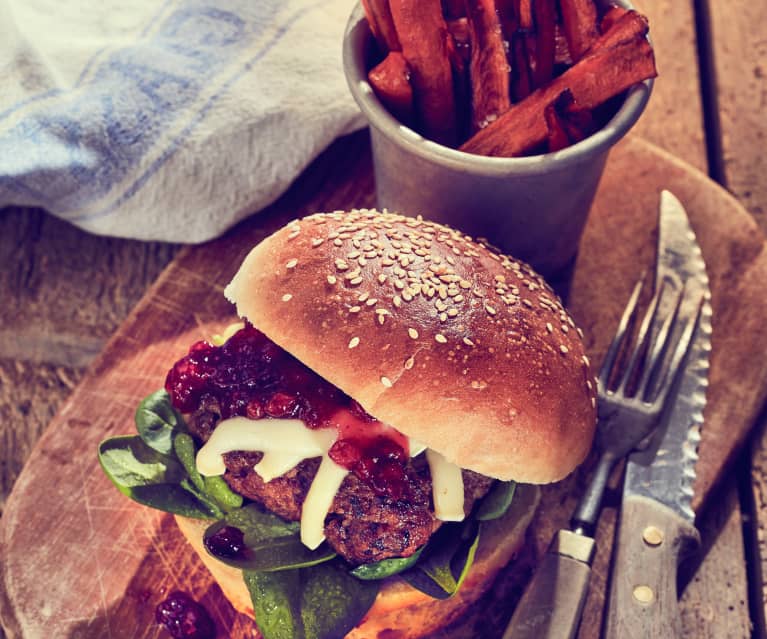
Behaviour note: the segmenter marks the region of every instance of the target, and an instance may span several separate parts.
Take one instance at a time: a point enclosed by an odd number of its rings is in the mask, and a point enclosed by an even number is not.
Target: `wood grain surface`
[[[281,201],[271,211],[218,241],[180,253],[119,330],[40,440],[3,511],[2,530],[3,621],[15,637],[80,636],[157,637],[157,627],[151,624],[151,610],[168,590],[179,586],[201,597],[229,636],[246,636],[247,621],[233,614],[168,522],[169,518],[130,503],[116,491],[98,469],[94,448],[103,437],[129,432],[137,400],[161,384],[168,366],[190,343],[230,321],[233,311],[220,293],[249,247],[292,215],[347,206],[349,174],[339,170],[335,190],[306,184],[302,201]],[[754,342],[743,338],[740,328],[767,312],[767,302],[753,282],[767,276],[767,256],[761,254],[762,240],[753,233],[754,224],[734,200],[684,164],[638,139],[629,139],[613,152],[584,238],[571,293],[571,309],[586,333],[588,351],[596,362],[601,359],[633,282],[654,260],[654,235],[659,188],[671,188],[686,204],[709,266],[716,320],[711,368],[710,401],[699,466],[696,505],[707,496],[720,470],[744,437],[767,385],[767,379],[734,390],[729,382],[733,371],[742,371],[747,379],[760,380],[758,366],[750,356]],[[566,522],[591,466],[587,464],[567,481],[548,489],[535,527],[539,551],[548,544],[552,531]],[[599,554],[581,637],[597,637],[612,533],[609,516],[599,532]],[[748,255],[745,281],[730,268],[729,255],[734,252]],[[710,223],[725,210],[728,224]],[[748,307],[731,304],[734,299],[749,301]],[[631,187],[626,187],[625,175],[632,174]],[[57,513],[52,531],[50,512]]]
[[[0,410],[0,514],[9,491],[42,431],[84,375],[85,368],[166,264],[179,251],[179,247],[89,236],[40,211],[10,208],[0,212]],[[635,4],[649,16],[660,75],[648,108],[634,131],[704,172],[708,170],[742,201],[764,231],[767,202],[764,147],[767,76],[765,69],[767,4],[743,0],[727,2],[654,0],[636,0]],[[681,602],[687,637],[749,637],[764,632],[764,608],[767,592],[759,592],[752,603],[757,628],[752,631],[746,592],[746,561],[755,590],[761,590],[767,568],[767,421],[762,418],[750,459],[743,459],[717,490],[713,502],[699,518],[705,545],[704,559],[688,564],[688,584]],[[371,185],[365,136],[354,136],[332,147],[292,188],[288,200],[306,188],[315,188],[326,180],[331,191],[339,188],[328,165],[349,173],[361,182],[344,187],[347,200],[370,204]],[[753,484],[754,511],[741,512],[737,490],[738,477]],[[750,555],[744,556],[743,530],[749,531],[754,518],[761,565]],[[615,511],[607,509],[599,528],[609,530]],[[698,46],[711,57],[701,65]],[[709,110],[704,118],[703,101]]]

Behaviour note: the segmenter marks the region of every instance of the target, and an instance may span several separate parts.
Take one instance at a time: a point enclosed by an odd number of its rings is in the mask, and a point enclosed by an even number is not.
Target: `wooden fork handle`
[[[655,637],[671,639],[681,636],[681,620],[676,587],[678,563],[691,546],[699,543],[699,533],[691,522],[657,501],[637,495],[624,497],[612,565],[610,594],[605,637],[609,639],[625,639]]]

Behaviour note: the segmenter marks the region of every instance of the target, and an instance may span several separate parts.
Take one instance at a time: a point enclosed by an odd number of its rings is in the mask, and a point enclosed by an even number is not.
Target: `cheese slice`
[[[464,507],[464,487],[461,468],[445,459],[441,454],[428,448],[426,454],[428,463],[430,468],[435,516],[442,521],[461,521],[465,518]]]

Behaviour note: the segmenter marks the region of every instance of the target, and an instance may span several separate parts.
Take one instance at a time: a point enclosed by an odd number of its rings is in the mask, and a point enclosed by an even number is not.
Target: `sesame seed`
[[[567,333],[568,333],[569,329],[570,328],[566,325],[562,325],[561,328],[562,332]]]
[[[592,408],[595,408],[596,406],[596,398],[592,396],[591,399],[591,404]]]
[[[496,314],[496,310],[491,306],[489,305],[485,305],[485,309],[490,315],[494,315]]]
[[[402,299],[398,296],[394,296],[393,301],[394,306],[398,308],[401,307],[402,303]]]
[[[387,276],[384,274],[382,273],[378,275],[378,281],[380,284],[384,284],[386,282]]]
[[[472,287],[471,283],[467,280],[462,280],[459,282],[459,286],[464,289],[468,289]]]
[[[382,384],[383,385],[388,388],[391,388],[393,385],[391,381],[388,377],[384,376],[383,375],[380,379],[380,380]]]
[[[350,341],[348,345],[348,349],[352,349],[358,346],[360,342],[360,338],[355,336]]]
[[[360,312],[361,308],[360,306],[352,306],[349,310],[350,313],[356,313]]]
[[[454,317],[458,315],[458,310],[454,308],[450,308],[449,310],[448,308],[447,315],[450,317]]]
[[[343,246],[343,243],[341,239],[336,238],[336,239],[333,240],[333,244],[337,247],[339,247]]]
[[[366,302],[367,306],[374,306],[377,302],[378,301],[377,298],[368,298]]]
[[[360,302],[365,302],[368,298],[369,297],[369,293],[368,292],[364,292],[358,296],[357,301]]]
[[[466,337],[463,338],[463,343],[467,345],[468,346],[473,347],[475,344],[470,338]]]
[[[283,302],[287,302],[291,300],[292,298],[292,294],[286,293],[281,298]]]
[[[549,333],[553,333],[553,327],[551,323],[547,322],[546,324],[546,328]]]
[[[324,238],[313,238],[311,242],[311,246],[315,248],[319,246],[324,242]]]
[[[355,286],[360,284],[363,280],[363,278],[359,277],[353,277],[349,282],[350,285]]]
[[[560,345],[559,349],[562,354],[567,354],[569,351],[569,349],[564,345]]]
[[[532,308],[533,306],[532,302],[528,299],[524,299],[523,302],[527,307]]]
[[[286,263],[285,267],[288,269],[292,269],[296,267],[298,263],[298,259],[293,258]]]
[[[443,322],[447,321],[447,314],[443,312],[439,314],[439,319],[442,323]]]
[[[408,328],[408,335],[413,339],[418,339],[419,335],[418,331],[416,329],[412,328]]]
[[[387,317],[383,314],[380,314],[377,316],[379,324],[382,325],[385,323],[385,317]]]
[[[439,333],[435,335],[435,340],[439,343],[443,343],[441,344],[447,343],[447,339],[443,334]]]
[[[343,271],[349,268],[347,262],[340,258],[335,260],[335,265],[337,269]]]
[[[337,280],[337,278],[333,275],[329,275],[327,278],[327,282],[331,285],[332,285],[336,284]]]
[[[405,369],[408,370],[412,369],[414,365],[414,357],[412,356],[405,361],[404,366]]]

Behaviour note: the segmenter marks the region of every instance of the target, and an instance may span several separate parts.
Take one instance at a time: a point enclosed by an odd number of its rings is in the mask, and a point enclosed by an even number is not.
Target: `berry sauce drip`
[[[253,419],[270,418],[290,418],[302,420],[309,428],[337,428],[340,436],[328,453],[335,462],[351,471],[378,494],[396,499],[406,496],[409,483],[405,471],[408,454],[408,442],[404,436],[373,418],[355,401],[275,344],[247,322],[245,326],[220,347],[203,341],[194,344],[187,355],[176,363],[167,376],[165,386],[175,407],[183,413],[193,413],[206,398],[214,398],[220,407],[222,420],[239,415]]]
[[[155,616],[157,623],[162,624],[175,639],[213,639],[216,635],[215,625],[205,608],[185,593],[180,591],[174,591],[156,607]]]
[[[204,544],[209,552],[217,557],[234,559],[243,557],[246,553],[246,547],[244,541],[244,533],[238,528],[231,526],[224,526],[215,533],[204,539]]]

